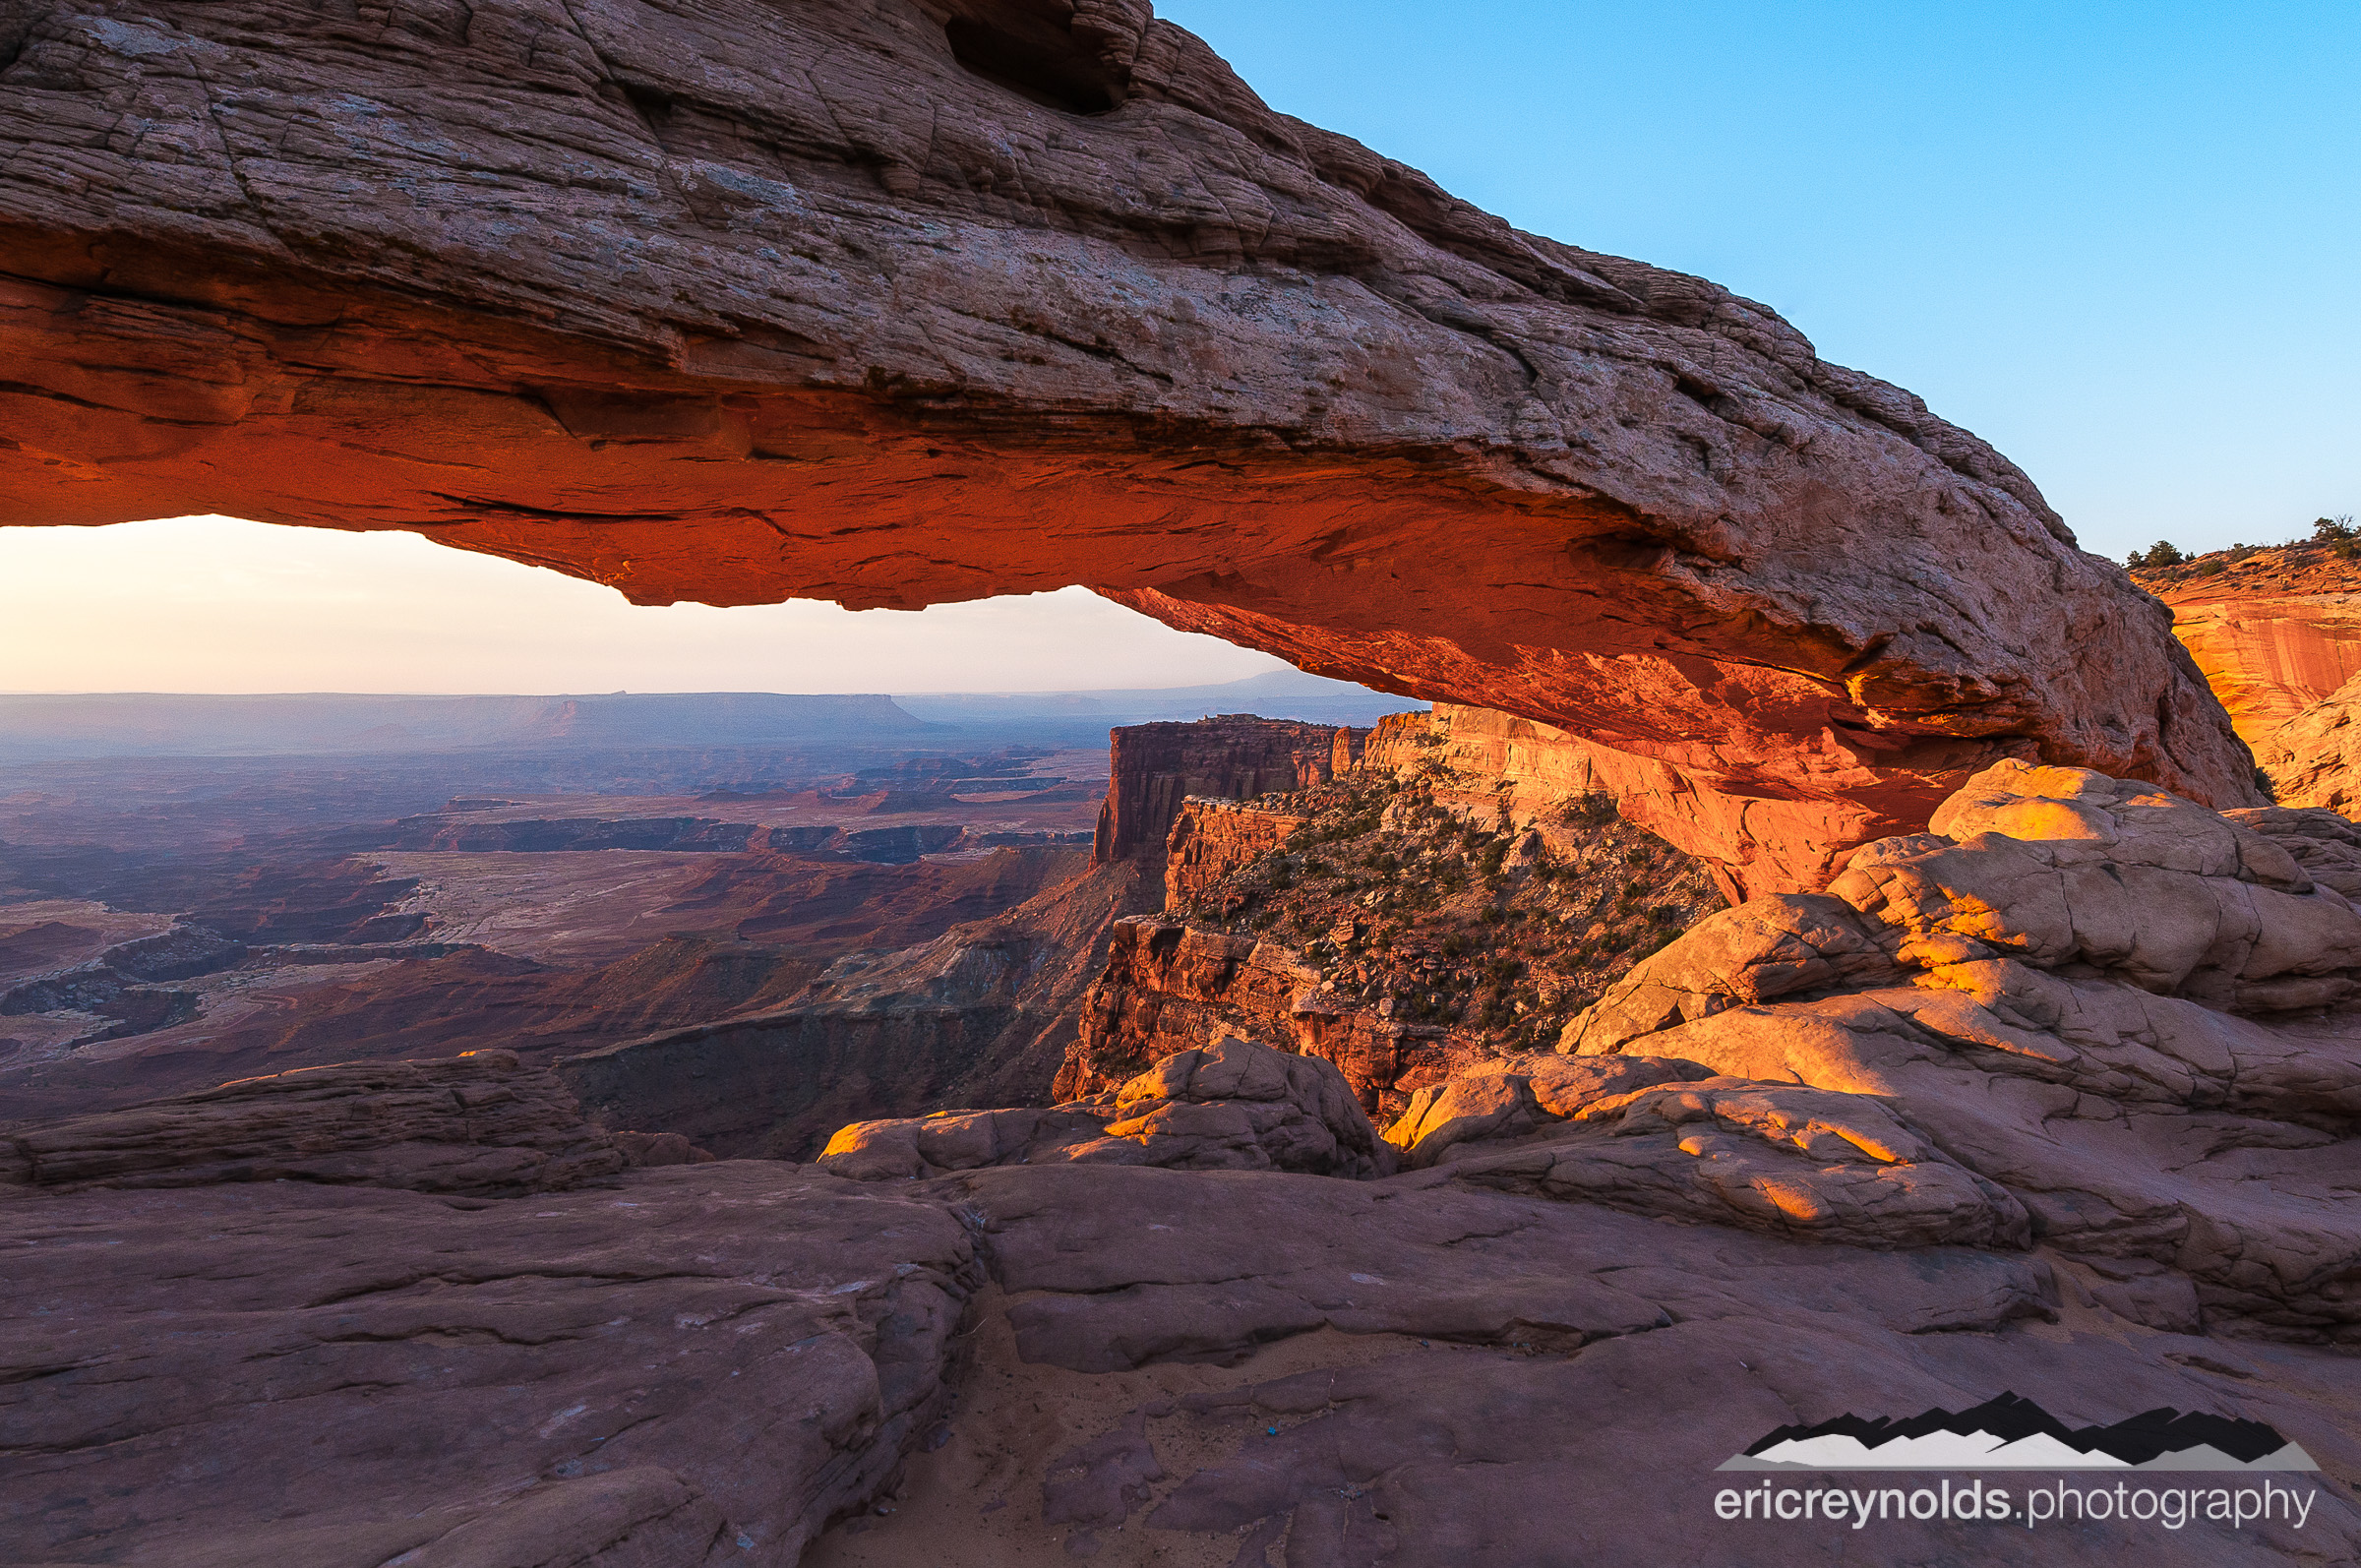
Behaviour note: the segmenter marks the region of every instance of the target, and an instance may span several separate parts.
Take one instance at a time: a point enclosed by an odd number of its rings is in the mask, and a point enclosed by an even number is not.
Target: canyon
[[[1164,619],[1433,705],[1362,726],[1224,715],[1119,730],[1105,757],[1026,743],[732,756],[727,735],[497,761],[42,758],[0,778],[9,1050],[1,1059],[0,1528],[46,1568],[300,1560],[327,1568],[890,1568],[938,1560],[1306,1568],[1759,1562],[1773,1553],[2036,1563],[2361,1562],[2361,831],[2332,810],[2263,791],[2245,733],[2287,699],[2217,676],[2284,635],[2214,636],[2090,555],[2007,458],[1717,285],[1517,232],[1401,164],[1270,109],[1198,40],[1132,0],[492,3],[394,12],[0,0],[0,521],[89,523],[197,510],[341,527],[388,526],[593,577],[643,603],[817,597],[899,607],[1078,583]],[[1978,1407],[2014,1393],[2083,1426],[2189,1413],[2267,1424],[2318,1469],[2273,1473],[2307,1512],[2163,1531],[2115,1517],[2051,1530],[1917,1515],[1770,1528],[1717,1512],[1723,1466],[1783,1427]],[[2335,696],[2325,652],[2276,737]]]

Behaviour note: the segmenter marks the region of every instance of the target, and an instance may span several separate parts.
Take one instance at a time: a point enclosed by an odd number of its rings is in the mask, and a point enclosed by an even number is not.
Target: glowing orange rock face
[[[0,118],[0,522],[98,522],[199,511],[341,527],[392,527],[609,582],[637,602],[750,603],[800,595],[895,608],[1082,583],[1160,618],[1406,695],[1497,709],[1579,735],[1647,782],[1653,827],[1756,891],[1818,885],[1858,842],[1914,826],[1970,773],[2003,755],[2091,766],[2229,808],[2254,802],[2249,759],[2153,602],[2085,554],[2015,465],[1899,390],[1828,363],[1773,313],[1703,281],[1519,233],[1361,146],[1270,111],[1197,40],[1129,0],[872,4],[502,0],[352,49],[335,19],[241,1],[168,0],[100,29],[30,0]]]

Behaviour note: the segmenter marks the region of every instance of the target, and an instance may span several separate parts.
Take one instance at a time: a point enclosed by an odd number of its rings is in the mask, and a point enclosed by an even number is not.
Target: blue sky
[[[2300,535],[2314,516],[2361,511],[2361,4],[1557,4],[1416,5],[1370,0],[1164,0],[1163,13],[1206,36],[1274,106],[1354,136],[1527,229],[1710,277],[1780,310],[1832,358],[1905,386],[2022,463],[2091,549],[2118,558],[2162,536],[2189,550]],[[636,610],[606,589],[392,535],[355,536],[197,519],[97,530],[0,529],[0,688],[59,691],[1009,690],[1196,684],[1271,669],[1270,658],[1180,633],[1075,591],[904,615],[811,605]]]
[[[1274,107],[1353,136],[1528,230],[1709,277],[1775,308],[1813,339],[1823,356],[1905,386],[2019,461],[2093,551],[2116,556],[2164,536],[2188,549],[2304,533],[2315,515],[2361,511],[2361,4],[1596,4],[1588,0],[1457,6],[1332,0],[1163,0],[1160,13],[1205,36]]]

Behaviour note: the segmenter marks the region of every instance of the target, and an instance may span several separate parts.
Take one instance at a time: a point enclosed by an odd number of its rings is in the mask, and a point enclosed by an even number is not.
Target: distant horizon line
[[[571,692],[294,690],[211,692],[139,689],[85,691],[0,689],[0,696],[115,697],[550,697],[754,695],[872,697],[1016,697],[1112,692],[1185,692],[1241,686],[1290,674],[1351,687],[1358,684],[1287,668],[1222,682],[1198,682],[1157,687],[1051,687],[1022,689],[865,691],[783,691],[764,689]],[[1378,695],[1397,695],[1360,687]],[[1402,700],[1415,703],[1423,700],[1405,696]]]

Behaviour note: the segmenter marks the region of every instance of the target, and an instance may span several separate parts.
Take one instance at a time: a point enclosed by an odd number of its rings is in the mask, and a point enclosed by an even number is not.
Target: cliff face
[[[2185,644],[2228,713],[2240,738],[2260,752],[2279,727],[2361,673],[2361,566],[2315,545],[2280,548],[2231,560],[2205,556],[2185,569],[2139,573],[2137,579],[2172,609],[2174,634]]]
[[[1193,928],[1170,917],[1137,916],[1116,924],[1105,968],[1085,999],[1079,1040],[1056,1081],[1055,1094],[1059,1103],[1104,1093],[1173,1052],[1199,1047],[1228,1033],[1338,1065],[1371,1118],[1390,1121],[1418,1087],[1441,1081],[1481,1054],[1442,1026],[1392,1019],[1323,992],[1324,973],[1280,942]]]
[[[923,1114],[945,1106],[1039,1104],[1046,1098],[1076,1034],[1085,993],[1102,971],[1115,922],[1156,905],[1156,884],[1141,866],[1120,863],[1088,871],[993,919],[968,923],[922,946],[841,959],[791,1003],[623,1042],[562,1059],[557,1070],[597,1122],[676,1131],[724,1156],[804,1160],[817,1153],[831,1132],[850,1121]]]
[[[1083,583],[1158,618],[1409,696],[1487,706],[1573,731],[1669,772],[1667,834],[1695,854],[1734,859],[1733,826],[1763,829],[1762,887],[1816,885],[1850,845],[1918,826],[1947,790],[2002,755],[2093,765],[2231,808],[2255,803],[2249,764],[2154,605],[2073,538],[2017,466],[1903,391],[1829,362],[1775,313],[1705,281],[1518,232],[1369,149],[1268,109],[1202,42],[1131,0],[629,5],[508,0],[386,29],[356,49],[346,15],[239,0],[160,0],[99,27],[70,0],[11,0],[0,12],[0,186],[1,522],[98,522],[205,512],[325,526],[395,527],[608,582],[638,602],[753,603],[799,595],[894,608]]]
[[[1311,819],[1305,814],[1251,806],[1241,802],[1192,798],[1184,802],[1168,837],[1164,883],[1165,906],[1169,911],[1189,908],[1217,884],[1254,861],[1282,847],[1292,835]]]
[[[1359,757],[1366,731],[1239,715],[1224,715],[1186,723],[1167,722],[1115,728],[1110,735],[1110,785],[1100,815],[1092,861],[1099,866],[1128,860],[1160,868],[1170,832],[1189,795],[1236,799],[1305,788],[1325,781]]]
[[[2361,677],[2361,552],[2320,541],[2262,550],[2214,552],[2174,568],[2139,572],[2135,578],[2172,609],[2174,634],[2186,645],[2271,783],[2274,797],[2281,806],[2361,809],[2361,749],[2351,735]]]

